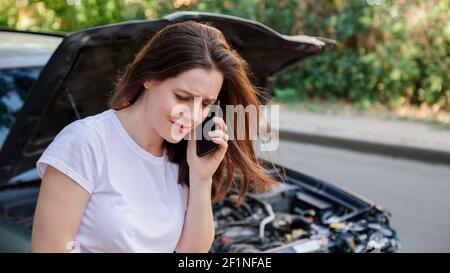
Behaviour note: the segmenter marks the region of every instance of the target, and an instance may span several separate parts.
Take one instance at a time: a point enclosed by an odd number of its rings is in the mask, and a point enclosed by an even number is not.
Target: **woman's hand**
[[[215,124],[218,125],[216,130],[209,132],[210,137],[213,142],[219,145],[218,149],[211,153],[202,157],[198,157],[196,153],[196,140],[192,137],[188,140],[187,151],[187,161],[189,166],[191,181],[208,181],[212,182],[212,175],[214,174],[225,155],[228,147],[228,143],[227,127],[223,119],[223,118],[217,116],[212,119]],[[194,135],[194,129],[191,133]]]

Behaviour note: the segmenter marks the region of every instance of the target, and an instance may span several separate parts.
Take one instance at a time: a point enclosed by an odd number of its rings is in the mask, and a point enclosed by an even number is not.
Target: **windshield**
[[[16,31],[7,31],[1,30],[0,33],[0,154],[4,147],[4,143],[16,119],[33,84],[41,73],[41,71],[63,39],[63,36],[59,36],[36,33],[32,33]],[[30,172],[24,172],[22,176],[19,174],[16,179],[26,180]]]
[[[21,68],[10,68],[0,69],[0,147],[3,147],[3,144],[17,116],[32,85],[39,75],[43,67],[23,67]]]

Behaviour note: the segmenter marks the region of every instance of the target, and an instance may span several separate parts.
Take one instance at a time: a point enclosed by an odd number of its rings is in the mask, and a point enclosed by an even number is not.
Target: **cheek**
[[[177,103],[176,102],[176,101],[169,99],[165,104],[163,107],[162,111],[164,111],[164,114],[169,121],[170,123],[170,120],[177,120],[179,112],[181,111],[179,108]]]
[[[204,117],[203,117],[199,115],[198,118],[193,121],[193,126],[196,127],[202,124],[202,123],[204,119],[205,116],[206,119],[206,114]]]
[[[161,98],[161,96],[153,96],[150,100],[148,112],[149,112],[149,119],[153,121],[153,126],[157,129],[161,129],[166,127],[169,122],[170,124],[169,116],[170,118],[170,106],[167,102],[167,98]]]
[[[196,123],[195,125],[197,126],[201,124],[207,117],[209,112],[208,108],[204,108],[203,111],[204,112],[199,112],[198,114],[198,118],[195,123]]]

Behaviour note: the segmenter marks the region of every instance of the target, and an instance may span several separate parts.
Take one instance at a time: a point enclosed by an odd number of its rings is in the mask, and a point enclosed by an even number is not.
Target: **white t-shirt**
[[[161,157],[155,156],[142,148],[132,139],[123,126],[114,109],[110,109],[101,113],[75,121],[68,125],[58,134],[35,164],[41,179],[47,166],[51,165],[71,178],[91,194],[75,239],[75,249],[78,245],[81,252],[173,252],[181,234],[187,205],[187,188],[177,183],[178,165],[167,160],[167,149]]]

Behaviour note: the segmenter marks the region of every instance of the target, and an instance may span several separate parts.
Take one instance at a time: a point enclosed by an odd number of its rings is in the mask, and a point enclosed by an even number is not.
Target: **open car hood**
[[[176,12],[161,19],[145,20],[137,20],[91,28],[72,33],[65,37],[50,59],[33,85],[3,145],[0,155],[0,184],[5,183],[12,177],[35,167],[36,161],[55,136],[67,125],[76,119],[96,114],[107,109],[106,100],[112,89],[112,85],[118,71],[132,61],[135,54],[148,39],[158,31],[171,23],[189,20],[208,22],[222,31],[227,40],[249,64],[256,79],[255,85],[266,91],[270,96],[277,74],[308,57],[322,52],[327,48],[335,44],[333,40],[302,35],[294,36],[283,35],[257,22],[236,17],[203,12]]]

